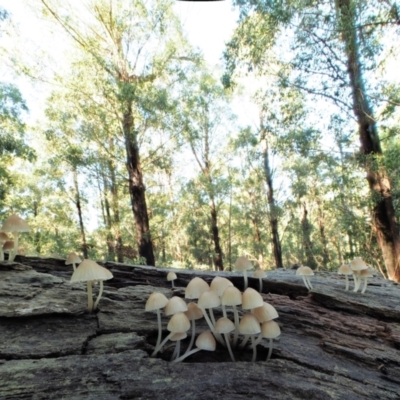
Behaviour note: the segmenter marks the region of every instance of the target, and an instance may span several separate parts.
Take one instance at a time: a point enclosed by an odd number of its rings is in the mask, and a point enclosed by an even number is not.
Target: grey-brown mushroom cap
[[[107,269],[101,266],[92,260],[86,259],[77,267],[72,276],[70,282],[72,283],[79,282],[96,281],[94,280],[101,281],[108,280],[113,278],[112,273]]]
[[[179,312],[185,312],[189,309],[185,301],[181,298],[177,296],[173,296],[173,297],[169,299],[165,307],[165,315],[167,316],[175,314]]]
[[[257,334],[261,332],[261,329],[260,324],[257,319],[253,314],[247,313],[249,314],[244,314],[240,322],[239,327],[239,331],[241,334],[248,335]]]
[[[78,255],[74,252],[70,252],[66,260],[65,265],[76,264],[81,263],[82,261]]]
[[[279,326],[275,321],[271,320],[270,321],[264,322],[261,326],[261,331],[262,337],[269,339],[273,339],[278,337],[281,333],[280,327]]]
[[[21,218],[17,215],[16,214],[12,214],[5,220],[0,230],[2,232],[28,232],[31,230],[29,226],[26,221]]]
[[[248,260],[248,258],[244,256],[240,256],[236,261],[234,265],[234,270],[237,271],[243,271],[248,270],[253,268],[253,266],[250,260]]]
[[[263,300],[262,296],[257,291],[252,288],[247,288],[244,292],[242,296],[242,309],[251,309],[263,306],[264,301]]]
[[[197,277],[195,277],[190,281],[185,290],[185,298],[190,299],[198,299],[201,295],[203,293],[206,291],[210,290],[208,283],[201,278]]]

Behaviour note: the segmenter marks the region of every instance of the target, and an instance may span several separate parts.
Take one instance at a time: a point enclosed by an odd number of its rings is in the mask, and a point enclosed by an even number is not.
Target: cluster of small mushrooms
[[[252,264],[244,257],[240,257],[235,264],[236,270],[244,271],[245,289],[242,294],[227,278],[218,276],[213,279],[210,285],[202,278],[196,277],[191,280],[185,290],[185,298],[188,302],[178,296],[174,296],[169,299],[161,293],[155,292],[150,295],[145,306],[145,311],[157,313],[158,327],[158,337],[152,356],[154,357],[164,346],[169,341],[176,342],[174,351],[171,358],[171,362],[179,362],[191,355],[201,350],[214,351],[218,342],[221,346],[225,347],[229,353],[231,360],[235,361],[233,349],[243,349],[250,339],[253,353],[252,359],[253,363],[257,356],[257,346],[264,338],[269,340],[269,349],[267,360],[271,357],[274,339],[280,336],[280,327],[274,320],[279,316],[273,305],[265,302],[260,294],[252,288],[247,288],[247,271]],[[210,330],[200,333],[195,342],[196,329],[196,320],[204,318]],[[166,316],[171,317],[166,328],[170,332],[162,341],[161,313],[163,309]],[[191,339],[184,354],[180,355],[181,341],[186,338],[191,327]],[[222,308],[222,317],[216,320],[213,309]],[[171,272],[166,279],[173,281],[177,274]],[[240,319],[238,309],[239,305],[244,313]],[[241,335],[241,342],[239,345],[239,335]],[[197,348],[192,349],[194,342]],[[232,318],[227,318],[229,313]]]
[[[349,289],[349,281],[348,276],[351,275],[353,276],[354,284],[354,292],[358,292],[360,288],[362,283],[362,279],[364,279],[364,283],[361,292],[363,294],[365,293],[367,286],[367,279],[373,276],[372,268],[367,265],[360,257],[357,257],[348,264],[344,264],[339,268],[338,273],[340,275],[344,275],[346,283],[345,286],[345,290],[348,291]],[[314,274],[313,270],[309,267],[305,266],[300,266],[296,271],[296,275],[302,276],[304,283],[308,290],[312,290],[313,287],[310,281],[310,277]]]
[[[351,275],[353,276],[354,284],[354,292],[357,292],[361,288],[362,279],[364,279],[364,283],[361,292],[362,294],[365,293],[367,286],[367,279],[374,276],[373,275],[371,268],[359,257],[354,258],[349,264],[344,264],[339,268],[338,273],[340,275],[344,275],[346,280],[345,291],[349,290],[349,281],[348,276]]]
[[[25,232],[29,232],[30,228],[26,221],[21,218],[16,214],[12,214],[5,220],[0,230],[0,261],[4,261],[4,253],[9,253],[8,262],[14,261],[15,257],[18,253],[19,237],[19,233]],[[12,233],[12,238],[7,234]]]

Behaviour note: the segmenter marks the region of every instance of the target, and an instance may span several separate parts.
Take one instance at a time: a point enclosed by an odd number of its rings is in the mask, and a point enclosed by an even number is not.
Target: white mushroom
[[[101,266],[94,261],[87,259],[80,264],[74,272],[71,278],[71,283],[78,282],[87,282],[88,307],[88,311],[90,312],[96,309],[99,302],[101,298],[103,290],[103,281],[106,280],[112,279],[113,277],[112,273],[107,269]],[[93,306],[92,289],[92,285],[94,281],[99,281],[100,285],[99,294]]]

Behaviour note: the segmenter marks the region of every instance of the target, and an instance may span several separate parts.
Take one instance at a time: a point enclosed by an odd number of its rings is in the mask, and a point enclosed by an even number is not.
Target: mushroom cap
[[[65,263],[67,265],[69,265],[75,263],[81,263],[82,261],[78,255],[74,252],[70,252]]]
[[[299,268],[298,268],[296,272],[296,275],[304,275],[309,276],[314,275],[314,274],[313,270],[309,267],[307,266],[303,266]]]
[[[242,296],[242,309],[251,309],[255,308],[260,307],[262,306],[264,302],[262,297],[259,292],[255,290],[252,288],[247,288],[244,292]]]
[[[0,232],[0,244],[4,244],[6,241],[10,240],[9,236],[4,232]]]
[[[252,269],[253,267],[252,263],[249,261],[247,257],[243,256],[240,256],[236,261],[234,265],[234,269],[237,271],[242,271]]]
[[[195,277],[190,281],[185,290],[185,298],[190,299],[198,299],[201,295],[204,292],[209,290],[210,288],[207,282],[202,279],[203,278]]]
[[[177,296],[172,296],[174,297],[170,298],[165,306],[165,315],[167,316],[175,314],[179,312],[184,312],[188,310],[188,307],[185,301],[181,298]]]
[[[265,270],[258,268],[260,269],[255,270],[253,274],[253,277],[257,279],[261,279],[267,276],[266,272],[265,271]]]
[[[233,284],[229,279],[222,277],[216,276],[212,281],[210,285],[210,290],[211,290],[215,291],[218,295],[221,298],[225,290],[229,287],[233,286]]]
[[[76,269],[73,274],[70,281],[71,283],[78,282],[94,281],[95,280],[100,281],[112,279],[113,277],[112,273],[107,269],[101,266],[94,261],[93,260],[85,259]]]
[[[7,252],[14,249],[14,241],[12,240],[8,240],[4,242],[3,247],[3,251]]]
[[[169,272],[167,275],[167,281],[172,281],[177,279],[177,276],[175,272]]]
[[[349,265],[345,264],[344,264],[339,268],[338,273],[340,275],[351,275],[353,272]]]
[[[17,215],[16,214],[12,214],[5,220],[2,227],[0,231],[5,232],[29,232],[30,228],[26,221],[21,218]]]
[[[248,335],[260,333],[261,329],[260,324],[257,319],[253,314],[247,313],[248,314],[244,314],[239,324],[239,330],[240,334]]]
[[[262,337],[270,339],[273,339],[277,337],[281,334],[281,331],[279,326],[275,321],[271,320],[270,321],[264,322],[261,327],[261,331]]]
[[[171,341],[177,341],[185,339],[187,336],[188,335],[184,332],[177,332],[173,334],[169,339]]]
[[[172,316],[167,326],[168,331],[169,331],[173,333],[181,332],[185,332],[189,330],[190,328],[190,322],[186,315],[182,312],[178,312]]]
[[[373,277],[373,272],[368,269],[364,269],[360,271],[359,272],[359,276],[364,278]]]
[[[279,317],[279,316],[275,308],[270,304],[264,301],[263,306],[256,308],[253,309],[252,312],[260,323],[261,323],[272,320]]]
[[[221,305],[221,300],[217,294],[217,293],[211,290],[209,290],[201,294],[198,300],[198,306],[201,308],[205,309],[217,307]]]
[[[354,271],[360,271],[368,268],[368,267],[362,259],[361,257],[357,257],[351,261],[349,265],[350,265],[350,268]]]
[[[200,334],[196,340],[195,345],[196,343],[196,347],[201,349],[202,350],[211,351],[215,351],[216,347],[216,342],[214,337],[210,331],[205,331]]]
[[[149,297],[146,303],[145,307],[145,311],[154,311],[163,308],[167,305],[168,301],[167,297],[163,294],[158,292],[153,292]]]
[[[234,329],[235,331],[235,326],[233,322],[229,319],[225,317],[221,317],[223,318],[219,318],[216,322],[215,328],[216,332],[220,333],[221,334],[225,334],[233,331]]]
[[[222,305],[229,306],[238,305],[242,304],[242,293],[236,287],[232,286],[227,288],[226,289],[223,294],[221,300]]]
[[[191,303],[187,304],[187,311],[185,311],[185,315],[187,316],[190,321],[201,319],[203,317],[203,313],[201,309],[202,308],[199,308],[197,304],[193,302],[189,302]]]

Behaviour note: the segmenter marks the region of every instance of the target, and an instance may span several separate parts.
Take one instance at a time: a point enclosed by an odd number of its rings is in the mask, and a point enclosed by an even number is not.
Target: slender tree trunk
[[[381,145],[372,109],[367,96],[362,74],[362,64],[359,53],[359,40],[356,25],[357,14],[355,1],[351,0],[336,0],[336,5],[339,18],[339,24],[346,50],[347,64],[353,96],[353,110],[358,121],[361,146],[361,152],[364,156],[364,164],[367,174],[367,179],[374,199],[373,216],[374,228],[379,246],[381,250],[389,278],[400,283],[400,240],[391,191],[391,183],[387,171],[383,165]]]
[[[114,238],[112,232],[112,223],[110,205],[108,195],[110,191],[109,186],[108,179],[103,169],[102,173],[103,187],[103,196],[105,225],[107,229],[107,234],[106,238],[107,242],[107,250],[108,254],[106,259],[110,261],[115,261],[115,243]]]
[[[321,238],[322,248],[323,264],[325,268],[326,268],[329,262],[328,242],[326,237],[325,230],[325,220],[322,208],[321,202],[318,198],[317,202],[318,210],[318,220],[320,236]]]
[[[39,229],[37,230],[36,231],[34,237],[34,244],[36,252],[39,254],[41,253],[41,233]],[[33,203],[33,209],[34,217],[37,217],[38,215],[38,203],[39,202],[35,201]]]
[[[211,213],[211,226],[214,244],[214,262],[217,270],[223,271],[223,266],[222,251],[220,243],[218,223],[217,212],[216,207],[214,201],[214,199],[211,199],[210,203]]]
[[[303,213],[301,223],[302,230],[303,246],[303,250],[307,265],[308,266],[313,269],[317,269],[317,265],[314,258],[313,251],[313,247],[311,239],[311,226],[308,219],[308,213],[307,206],[305,202],[302,203]]]
[[[276,203],[274,195],[274,191],[273,182],[272,172],[270,167],[269,152],[269,146],[266,132],[262,129],[262,139],[264,143],[263,152],[264,173],[267,185],[267,198],[269,209],[269,220],[270,224],[272,241],[273,245],[273,249],[275,264],[275,268],[283,268],[282,255],[281,245],[278,228],[278,216]]]
[[[111,203],[113,214],[112,229],[113,227],[113,235],[115,236],[117,257],[117,262],[124,263],[124,258],[122,252],[123,244],[121,232],[120,227],[119,204],[119,196],[117,183],[116,178],[115,167],[113,159],[108,161],[108,166],[110,177],[110,188],[112,199]],[[112,139],[109,142],[110,152],[114,153],[114,143]]]
[[[89,258],[88,257],[88,248],[86,240],[85,231],[82,214],[81,204],[80,193],[78,183],[78,179],[77,172],[76,168],[73,168],[73,180],[75,191],[75,202],[77,209],[81,234],[82,246],[82,251],[85,259]]]
[[[134,130],[134,123],[132,109],[132,103],[128,102],[123,118],[123,128],[126,151],[126,164],[128,172],[129,180],[128,184],[132,210],[135,218],[136,238],[139,256],[144,257],[147,265],[155,266],[155,261],[149,225],[149,221],[145,196],[145,188],[140,163],[139,151],[136,134]]]

